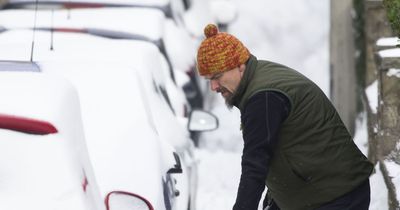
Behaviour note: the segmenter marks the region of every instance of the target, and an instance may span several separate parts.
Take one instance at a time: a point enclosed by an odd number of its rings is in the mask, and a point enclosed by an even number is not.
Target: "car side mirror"
[[[237,15],[237,9],[234,3],[228,0],[213,0],[215,1],[210,1],[210,4],[212,16],[216,22],[217,23],[223,25],[227,25],[235,20],[235,19]]]
[[[176,163],[173,168],[170,169],[166,172],[170,174],[175,173],[182,173],[183,171],[182,172],[182,167],[181,162],[179,156],[176,152],[173,152],[173,153]]]
[[[109,210],[130,210],[134,209],[143,210],[154,210],[154,209],[150,202],[148,201],[144,198],[136,194],[127,192],[119,191],[113,191],[109,193],[108,194],[105,199],[106,209]]]
[[[212,114],[208,112],[200,110],[194,110],[190,113],[188,127],[189,131],[207,131],[214,130],[219,127],[218,126],[218,119]]]

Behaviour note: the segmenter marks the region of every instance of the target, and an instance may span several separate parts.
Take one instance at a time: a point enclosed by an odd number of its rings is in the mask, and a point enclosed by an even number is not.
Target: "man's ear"
[[[239,67],[239,70],[241,73],[245,71],[246,65],[245,64],[241,64]]]

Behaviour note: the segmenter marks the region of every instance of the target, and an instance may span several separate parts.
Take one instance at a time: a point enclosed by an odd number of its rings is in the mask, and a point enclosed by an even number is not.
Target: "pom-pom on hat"
[[[198,50],[197,57],[197,65],[199,74],[203,76],[209,74],[223,72],[237,67],[246,62],[249,58],[250,54],[247,48],[235,37],[227,33],[219,33],[217,27],[213,24],[209,24],[204,28],[204,33],[206,37],[202,42]]]

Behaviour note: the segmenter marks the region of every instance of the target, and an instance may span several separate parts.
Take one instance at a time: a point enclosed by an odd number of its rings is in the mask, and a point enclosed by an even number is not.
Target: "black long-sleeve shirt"
[[[243,132],[244,146],[242,157],[242,172],[235,205],[232,210],[257,210],[260,199],[265,187],[265,181],[267,176],[269,163],[273,155],[274,148],[278,141],[278,135],[281,123],[287,118],[291,107],[288,98],[282,93],[274,91],[263,91],[256,94],[249,99],[241,114],[241,119]]]

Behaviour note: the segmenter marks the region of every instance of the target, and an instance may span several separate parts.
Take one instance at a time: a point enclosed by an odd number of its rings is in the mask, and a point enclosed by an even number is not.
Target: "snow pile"
[[[396,191],[397,201],[399,201],[400,199],[400,187],[399,189],[400,183],[400,169],[399,164],[396,163],[392,161],[385,161],[385,164],[389,173],[389,175],[392,179],[393,184],[396,186]]]
[[[384,181],[383,176],[379,168],[379,165],[376,165],[375,170],[374,168],[375,173],[370,177],[371,195],[370,210],[382,210],[389,209],[388,206],[388,192],[385,186],[386,186],[385,182]]]
[[[398,48],[394,48],[396,49],[391,49],[383,50],[379,51],[379,55],[384,58],[385,57],[400,57],[400,49]]]
[[[368,154],[368,141],[367,122],[367,117],[366,113],[364,113],[360,115],[356,121],[356,130],[354,138],[354,141],[357,146],[366,157]]]
[[[197,150],[196,154],[201,161],[199,163],[199,185],[197,209],[201,210],[205,209],[212,210],[231,209],[234,203],[240,176],[240,153],[236,152],[230,152],[218,150],[219,151]]]
[[[388,70],[387,75],[388,77],[395,76],[399,78],[400,78],[400,69],[389,69],[389,72]]]
[[[399,41],[400,40],[396,37],[389,37],[387,38],[382,38],[377,41],[376,44],[378,46],[384,47],[385,46],[397,46],[395,45],[400,44]]]
[[[379,168],[378,163],[375,168],[374,173],[370,178],[371,194],[370,210],[377,210],[388,209],[388,205],[387,201],[388,197],[388,192],[385,186],[386,186],[384,181],[383,176]],[[366,113],[362,113],[358,118],[356,122],[356,132],[354,137],[354,141],[363,154],[367,156],[368,154],[368,143],[367,118]]]
[[[366,93],[369,101],[369,105],[373,113],[377,113],[378,103],[378,83],[379,82],[375,81],[373,83],[366,88]]]

